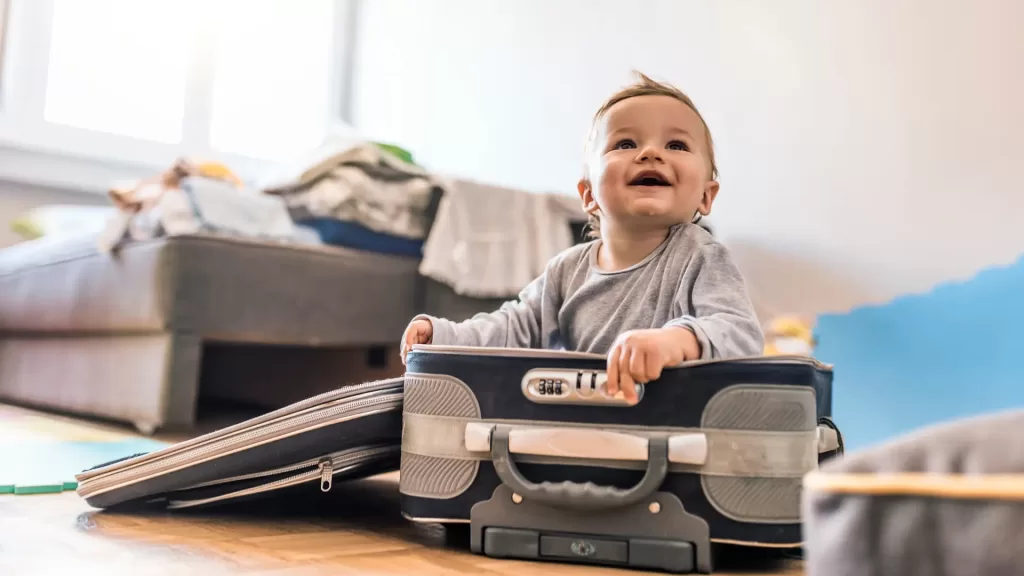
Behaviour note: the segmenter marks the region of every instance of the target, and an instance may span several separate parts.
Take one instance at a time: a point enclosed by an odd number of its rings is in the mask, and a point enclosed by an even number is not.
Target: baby
[[[637,401],[635,385],[657,379],[664,368],[684,361],[762,355],[764,337],[740,273],[727,250],[695,222],[709,214],[719,189],[711,134],[692,101],[679,90],[639,74],[637,82],[613,95],[596,113],[585,151],[584,174],[577,187],[596,239],[561,252],[548,263],[543,273],[524,289],[517,300],[508,302],[495,311],[458,323],[425,315],[416,316],[407,328],[402,341],[402,356],[415,344],[562,349],[607,355],[608,393],[621,394],[632,403]]]

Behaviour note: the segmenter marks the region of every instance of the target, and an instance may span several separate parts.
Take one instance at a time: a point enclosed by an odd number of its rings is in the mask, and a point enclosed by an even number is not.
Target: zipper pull
[[[319,466],[321,474],[320,486],[322,492],[327,492],[332,488],[333,472],[332,460],[328,459],[320,461]]]

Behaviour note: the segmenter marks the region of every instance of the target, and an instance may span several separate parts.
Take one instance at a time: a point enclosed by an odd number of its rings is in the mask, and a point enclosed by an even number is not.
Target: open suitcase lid
[[[403,386],[402,377],[343,387],[216,431],[155,451],[100,465],[76,475],[79,496],[88,499],[175,472],[195,467],[239,452],[248,450],[323,427],[381,412],[399,410],[402,402]],[[196,482],[187,482],[175,488],[184,488]]]
[[[169,510],[177,510],[224,503],[306,484],[319,484],[319,491],[329,492],[335,480],[345,480],[372,475],[383,468],[389,470],[395,467],[399,461],[400,445],[376,444],[329,453],[303,461],[246,474],[222,478],[189,486],[162,495]]]

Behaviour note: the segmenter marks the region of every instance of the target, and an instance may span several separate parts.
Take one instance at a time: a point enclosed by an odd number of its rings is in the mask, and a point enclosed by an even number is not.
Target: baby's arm
[[[635,382],[649,382],[660,377],[663,368],[690,360],[731,358],[763,355],[764,337],[741,275],[724,248],[717,245],[710,245],[694,257],[681,273],[680,285],[676,287],[677,306],[684,312],[660,328],[625,332],[617,338],[608,354],[608,391],[614,395],[620,391],[631,404],[638,400],[635,388]]]
[[[427,315],[419,315],[412,321],[423,320],[430,322],[432,330],[431,344],[482,347],[498,347],[537,348],[541,347],[541,315],[542,301],[546,294],[547,278],[545,273],[533,281],[521,291],[518,300],[507,302],[494,312],[478,314],[468,320],[456,322]]]
[[[683,309],[691,312],[667,323],[665,327],[686,328],[693,332],[700,346],[700,359],[717,359],[762,355],[764,348],[764,336],[749,296],[743,277],[726,249],[718,244],[708,245],[684,272],[677,296]]]

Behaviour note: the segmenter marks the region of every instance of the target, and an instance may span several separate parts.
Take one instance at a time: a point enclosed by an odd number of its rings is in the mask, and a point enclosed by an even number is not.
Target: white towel
[[[421,274],[448,285],[458,294],[473,297],[507,298],[516,296],[520,290],[541,274],[550,258],[575,244],[569,224],[585,217],[578,199],[564,194],[534,193],[456,179],[448,179],[433,225],[424,246],[424,255],[419,269]]]

